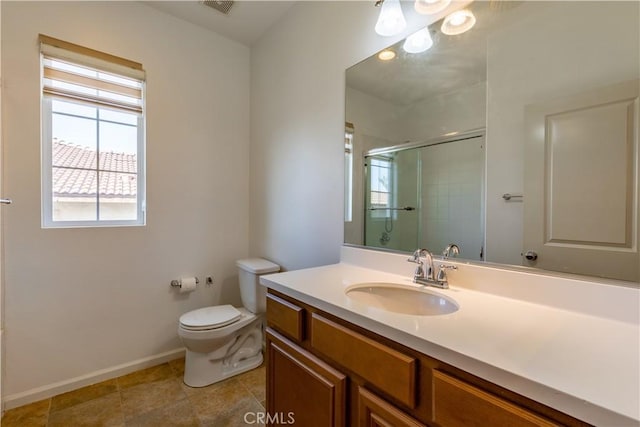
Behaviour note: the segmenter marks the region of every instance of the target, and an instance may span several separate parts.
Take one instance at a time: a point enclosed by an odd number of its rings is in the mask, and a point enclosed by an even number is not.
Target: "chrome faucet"
[[[407,261],[418,264],[414,273],[413,282],[425,285],[432,286],[444,289],[448,289],[448,283],[446,273],[446,269],[457,269],[457,267],[448,265],[440,264],[438,267],[438,271],[434,276],[434,265],[432,253],[426,249],[417,249]],[[424,263],[422,260],[424,257]]]
[[[452,256],[455,257],[460,254],[460,249],[456,244],[452,243],[450,243],[444,250],[442,254],[443,258],[445,260]]]
[[[407,261],[412,262],[418,264],[414,273],[413,283],[421,283],[427,281],[433,281],[433,260],[431,252],[426,249],[416,249],[413,254]],[[425,261],[422,261],[421,257],[424,257]]]

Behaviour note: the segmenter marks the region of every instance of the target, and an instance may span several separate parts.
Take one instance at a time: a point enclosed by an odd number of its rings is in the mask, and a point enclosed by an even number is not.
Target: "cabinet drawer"
[[[471,385],[434,369],[433,374],[433,421],[443,427],[471,427],[475,426],[510,427],[556,426],[560,425],[549,421],[525,409],[479,389]]]
[[[352,371],[374,386],[411,408],[415,408],[416,398],[416,380],[417,362],[415,358],[406,355],[346,328],[314,313],[311,322],[311,341],[312,347],[318,350],[342,366]]]
[[[271,294],[267,294],[266,308],[268,325],[290,337],[301,342],[304,338],[304,309],[283,299]]]
[[[426,426],[403,412],[389,403],[372,393],[362,387],[358,387],[358,427],[372,427],[377,426],[384,427],[388,426],[399,427],[426,427]]]

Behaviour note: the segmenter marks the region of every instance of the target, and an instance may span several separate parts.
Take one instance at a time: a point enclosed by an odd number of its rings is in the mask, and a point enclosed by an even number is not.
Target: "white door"
[[[639,80],[634,80],[589,91],[581,94],[527,107],[525,111],[526,128],[524,198],[524,252],[537,253],[537,260],[525,260],[525,264],[550,270],[606,277],[639,282],[640,270],[638,212],[640,207],[638,193],[638,166],[640,157],[638,143],[639,101]]]

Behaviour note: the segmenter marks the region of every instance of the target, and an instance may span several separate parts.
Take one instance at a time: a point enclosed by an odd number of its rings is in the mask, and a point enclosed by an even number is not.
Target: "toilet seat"
[[[180,326],[186,330],[197,331],[202,331],[220,328],[227,326],[236,322],[242,317],[242,313],[237,309],[231,305],[221,305],[201,308],[189,312],[182,315],[179,320]]]

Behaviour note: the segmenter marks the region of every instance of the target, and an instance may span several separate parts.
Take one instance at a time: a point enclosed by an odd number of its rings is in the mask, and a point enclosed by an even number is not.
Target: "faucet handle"
[[[407,260],[408,262],[419,263],[417,264],[422,264],[422,262],[420,259],[420,257],[421,249],[418,249],[413,252],[413,254]]]
[[[446,270],[456,270],[459,268],[458,267],[454,265],[450,265],[440,264],[439,267],[437,275],[437,281],[442,282],[447,282],[447,279]]]

